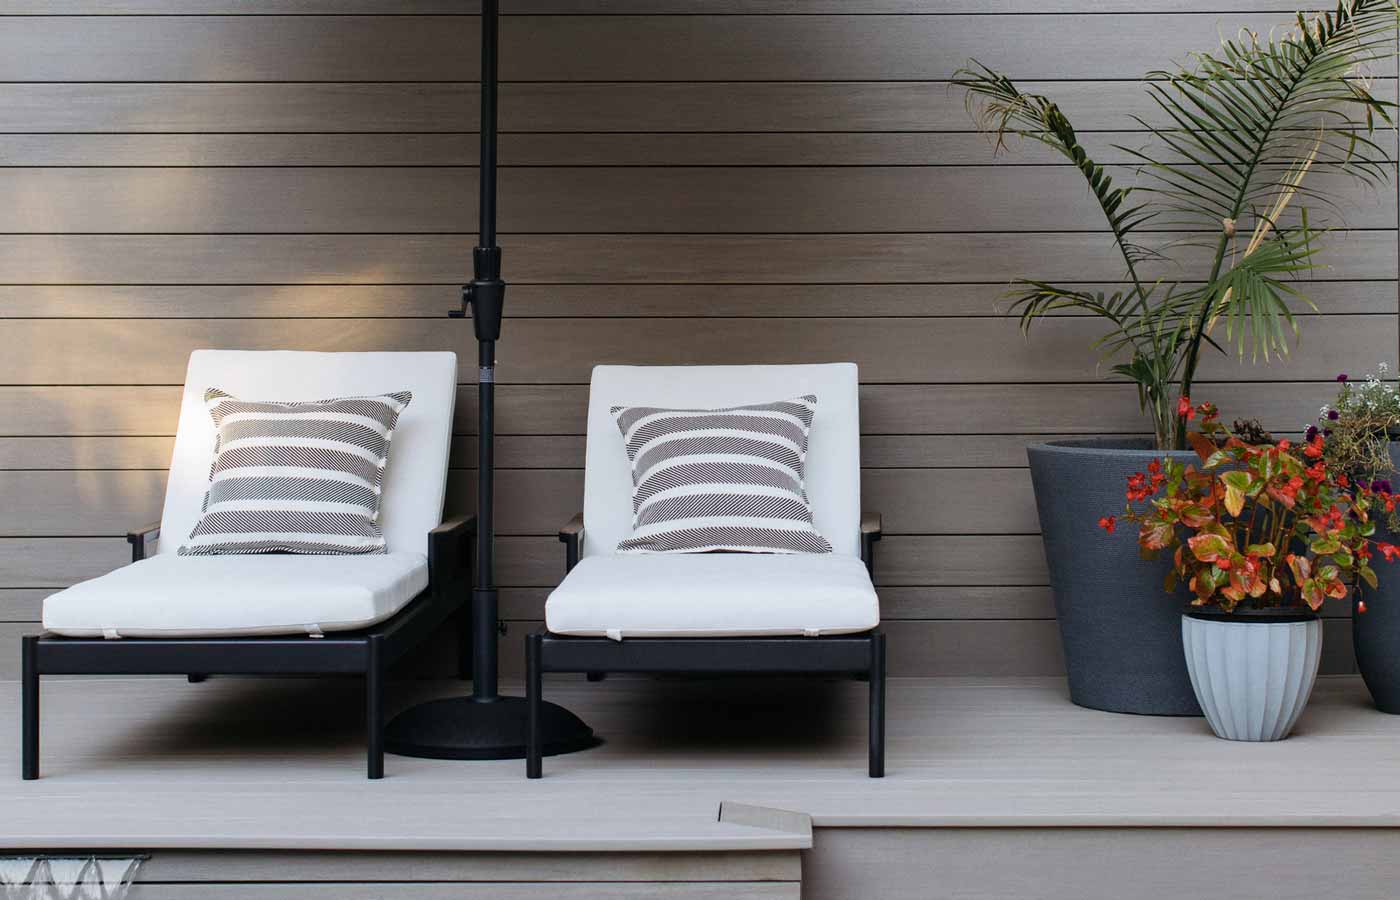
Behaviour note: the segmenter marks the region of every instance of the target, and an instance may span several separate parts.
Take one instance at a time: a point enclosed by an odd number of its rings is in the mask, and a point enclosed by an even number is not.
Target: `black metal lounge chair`
[[[540,778],[547,745],[542,741],[539,714],[543,673],[638,673],[851,674],[869,678],[869,775],[884,775],[885,637],[879,630],[879,604],[870,577],[881,529],[879,515],[861,513],[857,369],[851,364],[800,366],[672,367],[600,366],[594,370],[590,396],[584,509],[558,535],[566,547],[566,578],[546,603],[546,629],[527,637],[527,698],[531,709],[526,776]],[[610,407],[631,405],[701,409],[765,402],[803,394],[817,395],[818,404],[809,439],[805,487],[817,528],[835,548],[832,554],[675,553],[635,555],[613,552],[632,529],[631,470]]]
[[[39,777],[40,680],[43,675],[184,674],[196,682],[208,675],[363,675],[366,683],[368,778],[383,777],[383,696],[385,671],[462,608],[468,592],[474,517],[442,521],[456,379],[456,359],[452,353],[329,353],[196,351],[191,358],[162,521],[129,533],[133,564],[50,597],[44,604],[45,635],[22,638],[22,778]],[[207,387],[217,387],[244,399],[305,400],[411,390],[415,397],[398,419],[384,480],[381,525],[387,544],[385,554],[330,556],[271,555],[181,556],[175,552],[197,519],[208,483],[215,433],[202,399]],[[462,615],[458,632],[464,672],[469,652],[468,616]],[[151,543],[163,532],[169,539],[151,553]]]

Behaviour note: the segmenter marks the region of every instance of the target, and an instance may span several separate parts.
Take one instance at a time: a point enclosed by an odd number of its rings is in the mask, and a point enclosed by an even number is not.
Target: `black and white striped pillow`
[[[648,407],[612,407],[631,464],[633,483],[633,534],[618,545],[619,553],[665,553],[725,551],[764,553],[831,553],[832,545],[816,531],[805,491],[805,460],[817,397],[808,395],[789,400],[734,408],[677,410]]]
[[[242,401],[211,387],[204,398],[218,433],[202,516],[178,554],[195,555],[269,553],[322,554],[376,554],[386,552],[385,540],[378,524],[385,467],[397,418],[413,398],[410,392],[305,402]]]

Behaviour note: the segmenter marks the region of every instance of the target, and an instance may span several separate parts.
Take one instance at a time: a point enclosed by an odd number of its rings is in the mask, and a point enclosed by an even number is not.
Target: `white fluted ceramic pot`
[[[1190,612],[1182,615],[1182,635],[1190,681],[1209,725],[1219,738],[1242,741],[1277,741],[1288,736],[1309,700],[1318,672],[1322,639],[1322,621],[1313,614],[1253,616]]]

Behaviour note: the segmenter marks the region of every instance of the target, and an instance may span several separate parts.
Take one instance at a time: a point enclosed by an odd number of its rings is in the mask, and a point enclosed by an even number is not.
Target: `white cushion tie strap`
[[[319,625],[313,623],[305,625],[304,627],[309,637],[314,638],[324,638],[324,633]]]
[[[102,629],[102,635],[105,640],[117,640],[121,638],[121,636],[116,628],[107,627]]]
[[[624,638],[620,629],[608,629],[606,632],[606,637],[611,640],[619,642]]]

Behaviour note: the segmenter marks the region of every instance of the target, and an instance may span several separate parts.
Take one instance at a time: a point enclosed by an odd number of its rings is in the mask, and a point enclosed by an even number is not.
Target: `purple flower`
[[[1343,373],[1336,376],[1336,381],[1340,383],[1345,383],[1349,381],[1348,374]]]
[[[1340,416],[1338,411],[1334,409],[1328,411],[1327,418],[1331,421],[1337,421]]]
[[[1316,426],[1310,425],[1305,432],[1305,441],[1310,442],[1320,433],[1318,428]]]
[[[1371,483],[1371,490],[1375,492],[1388,494],[1393,493],[1391,484],[1388,480],[1382,479],[1377,479]]]
[[[1323,434],[1326,438],[1332,436],[1333,431],[1329,428],[1323,430]]]

